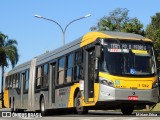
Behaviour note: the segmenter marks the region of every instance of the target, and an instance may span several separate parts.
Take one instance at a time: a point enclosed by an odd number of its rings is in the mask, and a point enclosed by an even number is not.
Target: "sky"
[[[42,19],[35,18],[34,15],[37,14],[42,16],[56,21],[64,28],[71,21],[86,15],[90,13],[93,16],[83,19],[82,19],[73,23],[67,28],[65,38],[65,42],[68,43],[82,36],[88,32],[90,32],[90,27],[96,25],[99,19],[105,15],[107,16],[112,11],[117,8],[127,8],[129,11],[129,17],[137,17],[144,25],[144,29],[151,21],[151,16],[155,15],[156,12],[160,12],[160,1],[158,0],[150,1],[152,0],[91,0],[34,0],[1,0],[0,5],[0,31],[4,34],[8,35],[9,39],[13,39],[17,40],[18,44],[18,49],[20,57],[17,65],[21,64],[27,61],[32,59],[37,56],[44,53],[49,50],[53,50],[63,45],[62,40],[62,33],[59,27],[55,23]],[[12,68],[10,67],[5,70],[8,71]],[[1,78],[1,69],[0,71],[0,80]]]

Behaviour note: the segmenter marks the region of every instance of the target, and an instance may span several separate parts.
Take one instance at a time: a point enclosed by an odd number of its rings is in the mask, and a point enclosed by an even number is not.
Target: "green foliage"
[[[19,59],[19,57],[17,47],[17,41],[15,40],[8,39],[8,36],[1,33],[0,34],[0,66],[2,69],[2,73],[1,86],[2,84],[1,89],[2,87],[1,91],[2,97],[3,99],[3,88],[4,76],[5,70],[4,68],[8,66],[10,61],[11,65],[12,65],[12,69],[17,63]],[[2,99],[2,107],[4,107],[4,102]]]
[[[128,32],[144,35],[145,32],[144,31],[142,28],[143,28],[143,24],[141,24],[139,20],[136,18],[132,18],[128,17],[128,14],[129,10],[125,8],[118,8],[109,13],[109,16],[105,16],[100,19],[97,24],[97,25],[90,28],[92,32],[93,31],[96,31],[94,30],[101,31],[117,31]]]
[[[160,50],[160,13],[156,13],[156,15],[152,16],[151,19],[151,23],[147,26],[146,31],[146,36],[154,41],[154,45],[157,50]]]
[[[8,39],[8,36],[4,35],[5,34],[0,33],[0,66],[5,67],[6,67],[10,64],[7,62],[11,61],[10,62],[13,68],[17,63],[19,58],[17,47],[17,42],[16,40]]]

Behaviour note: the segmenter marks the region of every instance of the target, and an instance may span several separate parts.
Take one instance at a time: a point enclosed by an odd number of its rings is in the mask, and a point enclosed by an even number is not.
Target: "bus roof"
[[[98,32],[90,32],[83,36],[81,44],[81,48],[82,47],[88,44],[93,42],[98,38],[114,38],[118,39],[122,40],[120,39],[133,40],[139,40],[148,41],[152,42],[153,41],[149,39],[144,37],[141,35],[136,34],[132,33],[119,32],[107,31],[100,31]]]

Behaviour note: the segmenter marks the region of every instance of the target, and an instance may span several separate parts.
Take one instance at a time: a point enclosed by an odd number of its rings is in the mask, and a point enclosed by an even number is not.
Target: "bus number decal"
[[[138,84],[138,87],[148,88],[149,86],[149,84]]]

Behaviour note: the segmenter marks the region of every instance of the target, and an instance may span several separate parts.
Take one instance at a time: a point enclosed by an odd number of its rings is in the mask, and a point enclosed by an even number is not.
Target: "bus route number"
[[[138,84],[138,87],[148,88],[149,86],[149,84]]]

